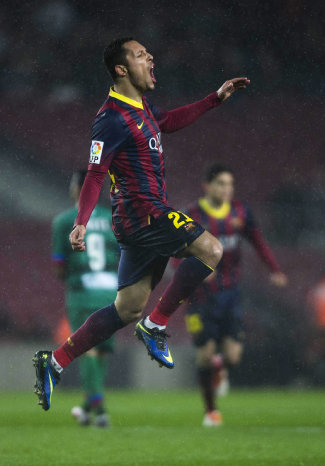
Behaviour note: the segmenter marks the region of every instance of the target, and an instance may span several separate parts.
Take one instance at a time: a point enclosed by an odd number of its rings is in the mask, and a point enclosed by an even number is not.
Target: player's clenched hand
[[[280,272],[276,272],[271,274],[270,275],[270,279],[273,284],[278,287],[285,287],[288,283],[288,279],[286,275],[284,273]]]
[[[77,225],[72,231],[70,234],[69,239],[73,250],[76,251],[81,252],[85,250],[86,248],[84,240],[85,232],[86,234],[86,229],[84,225]]]
[[[235,91],[246,88],[250,83],[249,79],[245,77],[239,77],[241,78],[236,78],[226,81],[220,88],[217,92],[217,94],[219,98],[222,102],[229,98]]]

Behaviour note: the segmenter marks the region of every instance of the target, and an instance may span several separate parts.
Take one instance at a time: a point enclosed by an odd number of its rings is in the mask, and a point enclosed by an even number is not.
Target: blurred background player
[[[193,338],[193,342],[197,349],[197,364],[198,378],[205,406],[204,426],[216,426],[222,424],[222,417],[217,406],[217,388],[222,378],[227,377],[227,367],[238,364],[242,357],[244,330],[243,332],[242,313],[239,286],[241,270],[241,239],[244,238],[251,243],[262,260],[270,270],[270,281],[280,287],[287,285],[287,277],[281,271],[269,247],[258,230],[251,211],[246,205],[233,199],[234,191],[234,175],[230,168],[218,164],[214,164],[207,169],[204,185],[204,196],[188,209],[187,214],[196,221],[200,223],[222,243],[224,252],[223,257],[215,273],[211,274],[195,291],[189,299],[186,320],[187,327]]]
[[[114,300],[116,295],[117,275],[116,271],[118,262],[119,250],[117,243],[111,229],[110,218],[111,214],[110,210],[99,205],[93,211],[89,221],[85,240],[87,247],[85,252],[78,254],[73,253],[69,240],[69,234],[77,213],[79,196],[87,171],[78,171],[73,174],[70,185],[70,195],[76,205],[55,217],[52,228],[52,256],[54,264],[55,275],[65,283],[65,302],[69,323],[73,332],[81,326],[91,313],[100,308],[105,306],[108,300]],[[101,343],[80,358],[79,365],[81,381],[85,396],[85,400],[81,407],[74,407],[71,412],[81,425],[89,425],[91,421],[91,414],[95,415],[94,422],[98,427],[108,427],[109,421],[104,404],[104,382],[107,369],[107,353],[113,351],[113,340],[112,338]]]

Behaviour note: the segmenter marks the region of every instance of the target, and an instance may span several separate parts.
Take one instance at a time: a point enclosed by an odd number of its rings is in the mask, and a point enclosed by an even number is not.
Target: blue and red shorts
[[[172,210],[155,219],[153,217],[149,225],[128,236],[123,242],[119,242],[121,253],[118,271],[118,290],[136,283],[145,276],[151,274],[152,278],[152,289],[158,284],[162,277],[170,257],[176,257],[180,252],[191,244],[205,231],[203,227],[183,213],[179,211]]]
[[[205,303],[193,303],[188,306],[186,317],[186,325],[188,330],[192,337],[195,346],[204,346],[209,340],[213,340],[218,344],[226,337],[230,337],[239,342],[243,341],[245,336],[243,324],[240,292],[238,286],[228,289],[222,290],[214,294],[207,295]]]

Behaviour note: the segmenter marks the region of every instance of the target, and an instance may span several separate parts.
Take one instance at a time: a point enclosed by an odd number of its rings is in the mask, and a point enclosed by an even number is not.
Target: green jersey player
[[[69,241],[69,234],[77,214],[79,197],[86,171],[74,172],[70,186],[70,194],[75,203],[74,207],[67,210],[55,217],[52,228],[52,256],[56,276],[65,282],[65,301],[68,318],[72,331],[78,329],[93,312],[115,299],[117,284],[117,268],[119,253],[119,248],[112,232],[110,221],[111,213],[108,209],[98,205],[92,213],[85,238],[86,250],[80,254],[74,254]],[[104,354],[113,350],[113,340],[109,339],[90,350],[80,359],[80,373],[83,389],[85,393],[85,400],[82,407],[74,407],[71,412],[81,425],[87,425],[91,424],[91,412],[95,415],[94,421],[97,426],[105,427],[109,424],[103,401],[103,390],[107,359]]]

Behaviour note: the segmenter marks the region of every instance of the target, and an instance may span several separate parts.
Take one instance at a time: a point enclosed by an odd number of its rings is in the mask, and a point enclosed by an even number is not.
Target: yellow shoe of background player
[[[216,427],[222,425],[223,422],[221,413],[220,412],[220,411],[215,410],[213,411],[207,412],[204,417],[202,425],[206,427]]]

